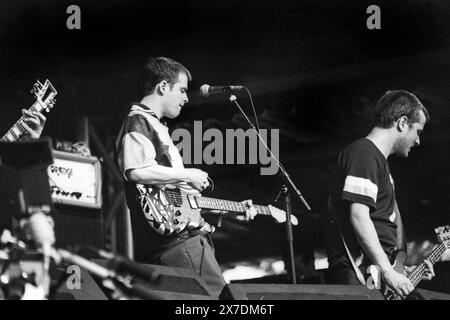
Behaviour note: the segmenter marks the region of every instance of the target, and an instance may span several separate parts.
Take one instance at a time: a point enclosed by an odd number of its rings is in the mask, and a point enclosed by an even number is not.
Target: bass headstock
[[[447,249],[450,248],[450,225],[445,225],[447,226],[443,226],[436,228],[435,229],[436,234],[437,234],[438,241],[444,243]]]
[[[37,111],[41,112],[43,110],[49,112],[54,106],[56,102],[55,96],[57,95],[57,91],[48,79],[42,84],[38,79],[36,82],[30,92],[34,94],[37,101],[38,102],[36,107]]]

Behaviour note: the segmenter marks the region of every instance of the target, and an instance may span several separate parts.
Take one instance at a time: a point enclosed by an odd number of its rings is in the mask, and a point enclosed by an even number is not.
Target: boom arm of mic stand
[[[283,174],[286,180],[294,191],[297,196],[301,201],[304,205],[308,211],[311,211],[311,208],[306,201],[300,191],[296,186],[284,168],[281,164],[279,160],[275,157],[270,149],[262,138],[260,134],[256,129],[239,104],[235,95],[231,94],[229,98],[230,101],[236,105],[251,127],[256,133],[259,139],[263,144],[266,149],[269,153],[272,158],[276,161],[278,167]]]
[[[67,262],[78,265],[86,270],[96,277],[102,280],[103,285],[114,292],[118,297],[127,296],[132,298],[135,297],[146,300],[154,300],[159,298],[156,294],[152,292],[151,288],[143,284],[132,281],[132,283],[123,278],[114,271],[100,265],[82,257],[62,249],[52,251],[56,261],[57,260]]]
[[[294,191],[299,199],[300,199],[308,211],[311,211],[311,208],[306,201],[300,191],[292,181],[290,177],[286,171],[285,172],[284,168],[280,167],[280,169],[283,173],[285,177],[285,178],[291,186]]]

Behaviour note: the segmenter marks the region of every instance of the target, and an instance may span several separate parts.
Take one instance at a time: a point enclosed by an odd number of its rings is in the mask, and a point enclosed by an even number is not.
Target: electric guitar
[[[192,230],[196,230],[203,234],[206,234],[214,231],[214,227],[208,224],[202,217],[200,213],[200,209],[217,210],[221,210],[220,215],[232,216],[241,214],[244,215],[247,208],[245,204],[238,202],[193,195],[177,187],[168,185],[162,188],[148,185],[137,184],[137,189],[139,192],[138,200],[140,201],[141,209],[151,226],[159,233],[165,235],[169,235],[179,233],[185,229]],[[262,215],[271,215],[278,223],[282,223],[286,221],[286,212],[276,208],[271,210],[268,206],[254,205],[257,214]],[[297,225],[298,221],[296,217],[291,214],[291,220],[292,224]],[[226,211],[226,213],[221,212]]]
[[[400,254],[392,257],[394,261],[393,266],[396,271],[405,275],[412,283],[415,288],[420,282],[424,274],[427,269],[427,265],[423,261],[418,265],[408,274],[407,274],[404,263],[406,259],[406,253],[400,251]],[[450,225],[435,228],[435,230],[440,244],[436,246],[426,258],[431,264],[436,263],[447,249],[450,248]],[[378,267],[374,265],[370,265],[366,270],[368,277],[366,284],[369,289],[382,289],[386,286],[382,281],[381,274]],[[389,288],[384,288],[383,293],[386,300],[403,300],[403,298]]]
[[[55,96],[57,95],[57,92],[49,80],[46,80],[43,85],[38,79],[31,91],[35,96],[36,100],[32,106],[27,111],[34,112],[40,112],[45,111],[49,112],[53,107],[56,102]],[[20,119],[12,126],[0,140],[0,142],[12,142],[16,141],[27,132],[23,125],[26,116],[22,115]]]

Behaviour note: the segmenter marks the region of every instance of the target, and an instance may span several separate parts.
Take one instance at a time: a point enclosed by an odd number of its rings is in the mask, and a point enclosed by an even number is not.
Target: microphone
[[[205,84],[201,86],[199,90],[199,94],[204,97],[207,97],[213,94],[222,93],[230,93],[233,91],[239,91],[244,89],[244,87],[242,86],[212,86]]]
[[[41,211],[31,215],[25,225],[25,229],[34,242],[37,248],[41,250],[43,257],[43,272],[36,281],[38,289],[41,290],[46,297],[49,292],[51,281],[49,273],[51,259],[52,257],[53,246],[55,242],[55,236],[53,228],[53,224],[51,218]]]
[[[52,219],[45,214],[40,212],[34,214],[30,216],[28,223],[28,227],[30,231],[32,239],[33,239],[37,247],[42,249],[43,257],[50,257],[52,252],[52,247],[55,242],[55,236],[53,228],[49,219]]]

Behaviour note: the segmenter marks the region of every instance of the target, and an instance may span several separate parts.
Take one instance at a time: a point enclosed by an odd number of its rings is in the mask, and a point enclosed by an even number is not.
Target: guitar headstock
[[[443,242],[448,250],[450,247],[450,225],[445,225],[447,226],[442,226],[434,229],[437,235],[439,242]]]
[[[272,206],[270,206],[270,214],[278,223],[282,223],[286,222],[287,218],[287,215],[285,211]],[[298,221],[297,217],[291,214],[291,223],[296,226],[297,224],[298,226]]]
[[[37,111],[40,112],[44,110],[48,112],[53,108],[56,102],[55,96],[58,94],[56,90],[49,80],[46,80],[43,85],[38,79],[33,86],[33,88],[31,91],[35,96],[38,103],[37,106]]]

